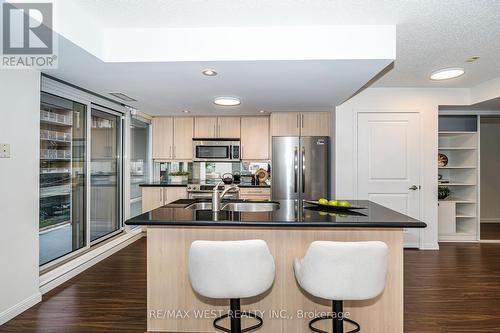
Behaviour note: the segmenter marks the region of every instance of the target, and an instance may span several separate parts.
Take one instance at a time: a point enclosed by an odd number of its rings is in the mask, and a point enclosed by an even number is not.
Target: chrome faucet
[[[223,198],[228,192],[233,190],[235,191],[239,191],[239,187],[236,185],[232,185],[228,187],[225,188],[220,194],[219,190],[219,186],[225,183],[222,182],[224,181],[220,181],[214,186],[212,194],[212,210],[213,212],[217,212],[221,210],[221,202]]]

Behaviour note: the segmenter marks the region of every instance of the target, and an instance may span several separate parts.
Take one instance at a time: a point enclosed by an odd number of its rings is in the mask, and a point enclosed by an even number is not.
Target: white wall
[[[500,222],[500,178],[498,174],[500,167],[500,118],[485,118],[481,117],[480,140],[480,157],[481,165],[480,172],[481,184],[480,188],[481,194],[480,212],[481,222]]]
[[[31,306],[40,301],[39,282],[38,216],[39,212],[38,194],[39,182],[39,126],[40,72],[32,70],[0,70],[0,143],[7,143],[11,145],[11,158],[0,158],[0,165],[0,325]]]
[[[355,139],[356,115],[358,111],[367,112],[402,112],[407,111],[420,112],[422,123],[422,155],[423,165],[422,196],[423,213],[421,219],[429,225],[421,231],[420,244],[422,249],[438,249],[437,212],[437,188],[438,118],[438,105],[469,105],[469,89],[441,89],[437,88],[429,89],[395,88],[369,88],[336,108],[335,141],[336,156],[335,161],[335,190],[338,197],[356,199],[357,179],[354,160],[356,158],[354,145]]]

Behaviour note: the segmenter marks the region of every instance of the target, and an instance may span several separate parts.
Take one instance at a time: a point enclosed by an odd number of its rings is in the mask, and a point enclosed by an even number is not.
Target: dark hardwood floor
[[[481,239],[484,240],[500,240],[500,223],[481,223],[480,228]]]
[[[500,332],[500,244],[480,244],[465,243],[461,244],[443,243],[440,251],[427,251],[405,250],[405,333],[441,333]],[[45,295],[42,302],[14,319],[0,328],[0,332],[87,333],[114,332],[133,333],[144,333],[146,328],[146,239],[143,238]]]

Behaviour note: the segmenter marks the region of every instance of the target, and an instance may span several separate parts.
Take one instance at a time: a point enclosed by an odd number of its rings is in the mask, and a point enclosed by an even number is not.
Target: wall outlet
[[[10,144],[0,144],[0,158],[10,158],[11,156],[10,148]]]

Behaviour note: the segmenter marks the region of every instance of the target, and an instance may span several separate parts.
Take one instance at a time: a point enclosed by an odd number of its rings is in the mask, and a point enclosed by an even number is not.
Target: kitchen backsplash
[[[204,180],[217,179],[221,178],[224,173],[239,173],[242,175],[253,175],[257,170],[262,169],[266,170],[270,175],[271,167],[270,162],[266,161],[262,162],[243,161],[243,162],[230,163],[220,162],[154,162],[154,180],[168,181],[168,175],[173,172],[189,172],[189,181],[196,180]]]

